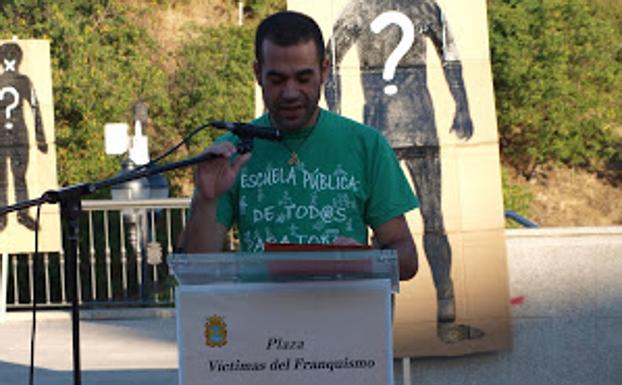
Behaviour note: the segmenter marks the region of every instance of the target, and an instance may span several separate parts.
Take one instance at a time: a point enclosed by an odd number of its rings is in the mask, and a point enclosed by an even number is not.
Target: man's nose
[[[287,81],[282,94],[282,98],[289,99],[294,99],[298,97],[299,93],[299,89],[295,81]]]

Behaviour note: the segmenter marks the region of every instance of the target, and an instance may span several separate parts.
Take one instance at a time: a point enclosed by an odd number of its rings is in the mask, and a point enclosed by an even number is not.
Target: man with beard
[[[205,150],[221,157],[197,166],[195,181],[195,190],[189,219],[179,244],[188,253],[221,251],[227,231],[234,223],[239,230],[241,251],[261,252],[266,243],[322,244],[367,244],[369,226],[373,230],[376,247],[397,249],[401,279],[410,279],[417,271],[416,249],[403,214],[419,205],[388,143],[377,130],[319,108],[318,104],[322,85],[328,73],[328,62],[325,57],[324,42],[318,25],[307,16],[294,12],[280,12],[265,19],[258,27],[256,35],[254,72],[268,112],[252,122],[256,125],[277,127],[283,134],[283,142],[255,139],[253,154],[236,154],[237,136],[227,135]]]

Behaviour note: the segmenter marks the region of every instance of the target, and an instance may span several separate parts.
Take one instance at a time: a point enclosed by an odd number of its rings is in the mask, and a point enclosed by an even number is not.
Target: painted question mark
[[[383,73],[383,79],[390,82],[394,77],[397,65],[402,58],[408,51],[414,42],[415,36],[415,30],[413,22],[403,13],[395,11],[387,11],[375,18],[370,25],[372,32],[378,34],[385,28],[391,24],[396,24],[402,29],[402,38],[397,46],[386,60]],[[384,87],[385,94],[389,95],[393,95],[397,93],[398,89],[396,85],[390,84]]]
[[[6,106],[5,113],[5,118],[8,120],[5,124],[5,128],[9,130],[13,129],[13,122],[8,121],[11,117],[12,112],[19,104],[19,94],[17,90],[13,87],[5,87],[0,90],[0,100],[4,99],[7,93],[13,95],[13,102]]]

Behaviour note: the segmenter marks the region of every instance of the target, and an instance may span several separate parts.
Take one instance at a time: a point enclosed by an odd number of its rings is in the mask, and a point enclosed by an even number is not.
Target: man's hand
[[[250,157],[250,153],[238,156],[232,163],[230,159],[237,151],[235,146],[229,142],[221,142],[207,147],[203,152],[215,155],[216,157],[201,163],[196,167],[195,184],[196,192],[191,207],[189,219],[179,239],[178,245],[188,253],[201,253],[221,251],[227,231],[226,227],[217,221],[216,214],[219,197],[231,188],[241,168]]]
[[[195,178],[195,184],[200,198],[206,201],[211,201],[219,197],[231,188],[241,168],[250,158],[252,154],[248,153],[239,156],[231,163],[229,158],[236,154],[236,148],[231,142],[222,142],[208,146],[203,153],[210,153],[216,155],[216,158],[201,163],[197,166]]]
[[[382,246],[384,248],[396,249],[398,257],[400,280],[408,280],[416,275],[418,268],[418,259],[415,245],[405,217],[400,215],[379,226],[374,229],[374,242],[376,247]]]
[[[453,122],[450,132],[455,132],[456,136],[460,139],[464,140],[468,140],[472,137],[473,133],[473,125],[467,109],[465,108],[457,108],[456,111]]]

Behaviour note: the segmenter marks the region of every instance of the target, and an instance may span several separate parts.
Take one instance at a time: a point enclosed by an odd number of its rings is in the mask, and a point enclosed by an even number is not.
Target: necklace
[[[306,142],[313,133],[315,129],[317,122],[311,127],[308,133],[303,138],[301,142],[297,145],[295,149],[291,148],[285,141],[281,142],[286,148],[290,153],[290,157],[287,163],[291,166],[295,166],[298,165],[300,161],[298,153],[302,148]]]

